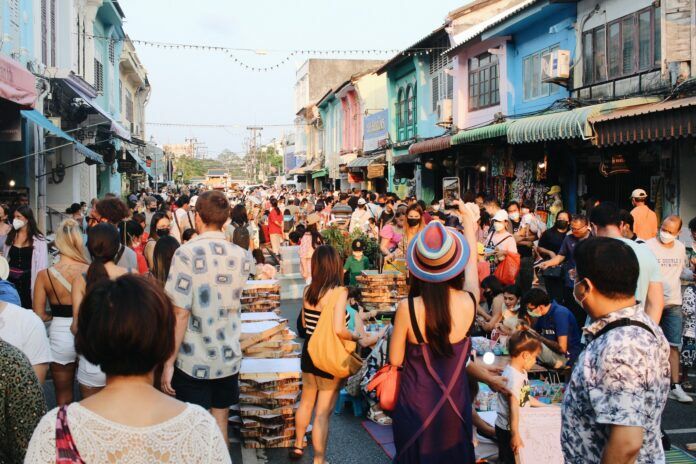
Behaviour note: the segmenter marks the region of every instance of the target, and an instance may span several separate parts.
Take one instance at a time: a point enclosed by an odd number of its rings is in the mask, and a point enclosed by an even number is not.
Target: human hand
[[[175,396],[175,390],[172,388],[171,383],[173,376],[174,371],[174,367],[173,363],[166,362],[164,366],[161,377],[161,387],[163,392],[171,396]]]
[[[549,261],[546,261],[539,263],[537,266],[539,269],[544,270],[550,267]]]
[[[524,444],[521,438],[518,433],[512,433],[511,438],[510,444],[512,451],[517,455],[523,446],[524,448]]]
[[[507,386],[507,378],[498,375],[496,376],[491,376],[486,382],[492,390],[507,396],[511,396],[512,393]]]

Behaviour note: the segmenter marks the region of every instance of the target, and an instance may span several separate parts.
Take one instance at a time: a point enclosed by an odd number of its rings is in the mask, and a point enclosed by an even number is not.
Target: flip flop
[[[295,461],[299,460],[303,457],[304,453],[304,452],[303,448],[293,447],[289,452],[289,456],[288,456],[290,460]]]

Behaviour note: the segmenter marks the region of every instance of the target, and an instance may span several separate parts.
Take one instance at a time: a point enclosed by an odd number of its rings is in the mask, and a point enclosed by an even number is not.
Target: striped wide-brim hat
[[[411,240],[407,252],[407,265],[411,274],[421,280],[429,282],[445,282],[461,274],[465,269],[470,253],[469,247],[461,234],[453,228],[446,227],[437,221],[432,221]]]

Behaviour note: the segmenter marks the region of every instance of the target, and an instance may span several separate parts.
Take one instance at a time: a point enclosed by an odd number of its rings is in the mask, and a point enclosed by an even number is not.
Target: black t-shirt
[[[352,195],[351,195],[347,202],[349,206],[351,206],[354,212],[357,207],[358,201],[359,201],[359,197]]]
[[[551,251],[557,254],[559,252],[564,239],[568,233],[558,231],[555,227],[553,227],[546,230],[542,235],[539,241],[538,246]]]
[[[521,257],[532,257],[532,247],[524,245],[517,244],[518,253],[519,253]],[[521,224],[521,220],[515,221],[517,222],[511,220],[510,222],[512,226],[513,234],[517,233],[520,228]]]

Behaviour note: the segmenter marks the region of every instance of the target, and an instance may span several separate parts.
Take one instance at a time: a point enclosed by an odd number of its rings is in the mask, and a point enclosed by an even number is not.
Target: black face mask
[[[170,229],[166,228],[162,228],[164,229],[156,229],[156,230],[158,237],[169,236],[170,232]]]
[[[568,221],[562,220],[557,220],[555,224],[557,229],[562,230],[564,230],[568,228]]]
[[[154,213],[155,211],[156,213],[157,209],[156,207],[152,208],[153,207],[149,208],[149,211]]]
[[[408,218],[407,221],[408,225],[412,227],[414,227],[420,224],[421,220],[421,219],[412,218]]]

